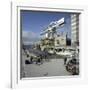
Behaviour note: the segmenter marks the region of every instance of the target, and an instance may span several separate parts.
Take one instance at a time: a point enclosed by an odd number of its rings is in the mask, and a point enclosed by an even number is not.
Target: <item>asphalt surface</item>
[[[70,76],[71,74],[67,71],[66,71],[64,63],[64,59],[59,57],[58,58],[54,56],[56,55],[51,55],[47,56],[50,58],[46,59],[43,58],[44,63],[43,61],[43,63],[39,65],[35,63],[31,64],[25,64],[25,60],[30,60],[30,57],[27,57],[24,53],[23,51],[22,53],[21,68],[21,75],[23,78],[27,77],[25,78],[32,77],[41,77],[56,76]],[[42,54],[43,54],[45,53],[37,50],[34,51],[32,50],[33,51],[29,50],[29,53]]]

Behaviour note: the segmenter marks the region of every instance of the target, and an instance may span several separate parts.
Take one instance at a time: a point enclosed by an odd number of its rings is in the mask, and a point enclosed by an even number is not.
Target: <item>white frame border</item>
[[[11,67],[12,68],[11,71],[12,72],[11,79],[11,87],[13,88],[17,87],[15,88],[22,87],[34,87],[35,84],[36,87],[45,86],[43,87],[51,85],[49,86],[52,86],[57,84],[58,85],[63,85],[78,84],[82,84],[87,83],[87,77],[86,72],[87,72],[86,68],[88,63],[83,60],[86,58],[86,55],[84,55],[84,51],[86,51],[85,48],[85,43],[86,42],[82,41],[86,39],[82,36],[86,36],[84,34],[86,33],[85,30],[87,27],[86,22],[85,24],[86,20],[86,17],[84,17],[88,14],[86,12],[87,10],[85,6],[72,6],[62,5],[58,6],[57,4],[57,6],[50,4],[47,6],[48,5],[44,5],[46,7],[42,7],[43,5],[41,4],[38,8],[38,4],[34,4],[36,5],[29,3],[21,3],[13,2],[15,3],[11,3],[11,27],[12,33],[11,31],[12,35],[11,34],[12,41],[11,39],[12,48],[11,46],[12,50],[11,49],[12,54]],[[80,66],[80,74],[79,76],[74,78],[71,76],[60,76],[58,77],[54,76],[54,79],[53,77],[44,77],[43,79],[39,78],[33,78],[34,80],[29,79],[28,81],[28,78],[24,80],[25,79],[20,80],[20,52],[19,53],[20,49],[20,26],[19,28],[20,24],[20,13],[19,13],[21,9],[30,10],[35,10],[48,11],[67,12],[72,12],[81,13],[80,20],[80,29],[79,33],[80,32],[79,36],[80,44],[80,52],[81,50],[80,56],[80,60],[82,60]],[[56,82],[59,81],[59,83]],[[49,78],[53,78],[51,79]]]

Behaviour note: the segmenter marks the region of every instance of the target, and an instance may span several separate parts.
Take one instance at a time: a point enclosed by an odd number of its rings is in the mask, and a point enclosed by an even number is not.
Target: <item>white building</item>
[[[79,45],[79,14],[72,14],[71,17],[71,42],[72,46],[76,46]]]
[[[55,38],[55,46],[57,47],[62,46],[66,46],[66,34],[62,34],[64,35],[60,35],[56,37]]]

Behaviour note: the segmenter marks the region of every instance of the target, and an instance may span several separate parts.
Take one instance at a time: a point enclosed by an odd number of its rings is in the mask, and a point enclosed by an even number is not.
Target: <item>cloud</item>
[[[22,42],[26,45],[32,44],[40,40],[39,34],[38,36],[36,33],[35,33],[31,31],[26,31],[25,29],[22,33]]]

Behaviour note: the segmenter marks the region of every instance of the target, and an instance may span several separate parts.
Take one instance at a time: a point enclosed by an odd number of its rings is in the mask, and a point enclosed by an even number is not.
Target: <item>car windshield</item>
[[[78,63],[77,59],[73,59],[69,62],[73,64],[78,64]]]
[[[61,49],[56,49],[57,52],[61,52],[63,50]]]

